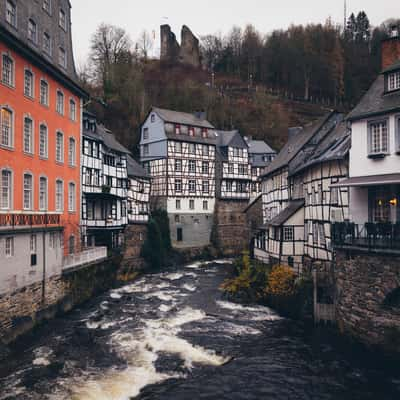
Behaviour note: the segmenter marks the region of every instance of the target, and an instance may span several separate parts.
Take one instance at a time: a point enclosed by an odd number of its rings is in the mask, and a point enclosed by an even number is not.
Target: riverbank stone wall
[[[400,257],[396,255],[376,255],[365,253],[354,253],[338,250],[336,254],[335,283],[336,295],[336,315],[338,326],[341,332],[349,335],[369,346],[379,348],[391,352],[400,352]]]

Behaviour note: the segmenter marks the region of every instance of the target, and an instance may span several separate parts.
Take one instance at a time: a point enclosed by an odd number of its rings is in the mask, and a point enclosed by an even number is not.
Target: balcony
[[[63,272],[70,272],[84,267],[90,264],[101,261],[107,259],[107,247],[96,247],[85,250],[79,253],[72,254],[65,257],[63,261]]]
[[[0,213],[0,229],[19,229],[23,228],[46,227],[56,227],[61,225],[61,214],[53,214],[28,213],[30,214],[22,213],[16,213],[9,212],[5,213]]]
[[[394,224],[390,223],[366,223],[363,225],[359,225],[349,222],[344,222],[342,223],[336,223],[332,224],[332,240],[334,247],[339,249],[365,251],[373,253],[392,253],[400,254],[400,222]]]

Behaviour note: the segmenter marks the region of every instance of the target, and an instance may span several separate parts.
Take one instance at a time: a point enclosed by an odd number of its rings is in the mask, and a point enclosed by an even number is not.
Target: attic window
[[[202,136],[203,138],[207,138],[208,136],[208,130],[206,129],[202,129]]]
[[[155,121],[155,116],[153,113],[151,116],[151,122],[154,123]]]
[[[188,133],[189,131],[189,136],[194,136],[195,132],[193,127],[189,127]]]
[[[178,125],[175,125],[175,134],[180,134],[181,133],[181,129],[180,125],[176,124]]]
[[[388,91],[391,92],[389,91],[399,90],[400,88],[400,71],[395,71],[397,72],[390,73],[388,76]]]

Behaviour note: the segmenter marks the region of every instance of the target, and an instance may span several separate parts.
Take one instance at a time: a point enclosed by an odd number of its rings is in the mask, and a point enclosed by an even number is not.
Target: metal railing
[[[61,214],[41,214],[9,213],[0,213],[0,228],[7,227],[15,228],[18,227],[46,226],[56,226],[60,225],[61,221]]]
[[[79,253],[71,254],[64,257],[63,264],[63,270],[73,269],[78,268],[85,265],[103,260],[107,258],[107,247],[95,247],[83,251]]]
[[[332,241],[335,247],[345,246],[349,246],[369,249],[370,250],[395,250],[400,251],[400,223],[372,223],[368,222],[363,225],[361,225],[349,222],[345,222],[341,223],[332,223]]]

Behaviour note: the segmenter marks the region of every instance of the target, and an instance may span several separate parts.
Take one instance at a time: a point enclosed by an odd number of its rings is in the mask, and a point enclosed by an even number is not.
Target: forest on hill
[[[266,140],[269,144],[278,149],[285,143],[288,126],[303,125],[321,115],[329,108],[337,108],[346,112],[357,103],[380,71],[381,55],[381,40],[389,36],[392,25],[400,26],[400,19],[386,21],[378,27],[371,27],[367,15],[362,11],[356,15],[351,14],[345,28],[334,25],[329,19],[325,24],[293,25],[286,30],[279,30],[263,35],[250,25],[242,29],[235,27],[224,37],[217,35],[208,35],[201,38],[203,69],[195,69],[187,66],[166,64],[148,57],[152,43],[149,33],[144,32],[135,44],[123,29],[112,25],[101,24],[92,36],[91,51],[87,65],[79,74],[80,81],[92,96],[88,106],[116,135],[135,155],[140,134],[140,125],[152,105],[190,112],[202,110],[207,112],[207,117],[218,129],[239,129],[243,134]]]

